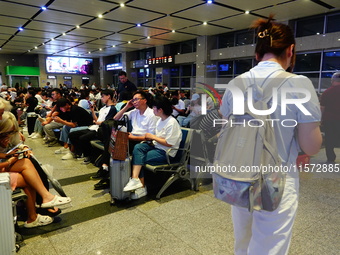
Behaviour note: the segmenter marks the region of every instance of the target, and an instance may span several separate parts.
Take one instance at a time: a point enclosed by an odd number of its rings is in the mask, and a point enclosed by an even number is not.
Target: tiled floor
[[[62,161],[60,156],[53,153],[58,147],[47,147],[42,144],[42,139],[27,139],[27,143],[33,148],[35,154],[41,163],[54,166],[54,176],[59,179],[65,191],[73,200],[71,208],[65,209],[57,219],[59,222],[47,226],[34,229],[22,229],[22,233],[25,239],[25,244],[18,253],[22,255],[63,255],[86,254],[100,255],[123,254],[226,254],[233,254],[233,231],[229,206],[213,197],[211,184],[204,185],[199,192],[190,191],[187,183],[176,183],[174,188],[165,193],[160,201],[154,200],[155,192],[140,200],[118,205],[110,206],[110,195],[105,191],[94,191],[93,186],[96,182],[89,179],[90,175],[96,172],[97,168],[92,165],[81,165],[79,161],[74,160]],[[327,174],[301,173],[300,204],[294,230],[290,253],[294,255],[319,254],[326,255],[339,254],[340,248],[339,186],[340,182],[340,174]],[[323,149],[319,154],[311,160],[316,163],[324,161],[325,157]],[[336,152],[340,161],[340,148]]]

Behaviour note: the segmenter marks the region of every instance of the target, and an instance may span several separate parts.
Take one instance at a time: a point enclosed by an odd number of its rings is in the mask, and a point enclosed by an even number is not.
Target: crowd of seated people
[[[132,199],[137,199],[146,195],[147,191],[145,186],[143,170],[141,166],[149,162],[156,164],[164,163],[166,150],[171,147],[178,147],[181,139],[180,126],[190,127],[190,121],[201,115],[200,95],[195,93],[191,96],[180,91],[166,91],[157,88],[144,91],[140,90],[133,93],[124,91],[119,96],[111,89],[100,90],[96,95],[85,90],[73,90],[68,93],[64,90],[47,88],[47,90],[43,89],[38,105],[35,110],[39,109],[39,116],[35,123],[34,133],[27,137],[34,139],[44,137],[44,145],[53,146],[63,145],[60,149],[55,150],[55,154],[64,154],[61,159],[83,158],[82,164],[95,163],[91,157],[94,148],[90,145],[92,140],[101,140],[104,145],[101,164],[96,174],[90,178],[101,180],[94,185],[94,189],[104,189],[110,186],[109,176],[110,156],[108,148],[111,134],[111,121],[122,119],[125,115],[131,123],[131,130],[129,134],[129,152],[132,157],[133,166],[131,179],[124,189],[134,191],[131,196]],[[102,104],[101,108],[95,107]],[[61,130],[58,134],[57,130]]]
[[[71,202],[70,198],[51,194],[44,185],[30,158],[32,154],[27,146],[22,146],[21,150],[25,150],[23,157],[19,157],[19,148],[10,152],[10,149],[24,140],[24,136],[19,131],[19,126],[16,117],[9,111],[11,107],[7,101],[1,98],[0,101],[0,172],[9,172],[12,190],[18,187],[23,189],[28,197],[25,202],[27,213],[27,219],[24,225],[25,228],[32,228],[47,225],[53,222],[53,217],[57,215],[61,212],[57,207]],[[37,201],[37,194],[41,195],[41,201],[40,208],[47,208],[44,215],[37,213],[36,203]]]

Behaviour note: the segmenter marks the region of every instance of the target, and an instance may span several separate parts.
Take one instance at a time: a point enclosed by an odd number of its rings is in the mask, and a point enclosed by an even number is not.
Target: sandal
[[[42,203],[40,207],[43,208],[48,208],[59,207],[59,206],[67,204],[71,202],[71,198],[69,197],[61,197],[56,195],[53,200],[49,201],[51,202]]]
[[[50,224],[53,222],[53,218],[52,218],[48,216],[42,216],[44,215],[37,214],[37,216],[36,220],[30,223],[25,222],[24,227],[27,228],[32,228],[36,227],[43,226]]]
[[[40,213],[42,215],[47,215],[51,217],[52,217],[52,218],[57,216],[62,212],[61,209],[57,208],[57,210],[51,211],[50,210],[54,208],[39,208],[41,207],[37,208],[37,213]]]

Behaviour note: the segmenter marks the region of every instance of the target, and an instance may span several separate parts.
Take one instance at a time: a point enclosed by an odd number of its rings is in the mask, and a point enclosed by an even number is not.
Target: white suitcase
[[[10,177],[9,173],[0,173],[0,203],[1,207],[0,222],[0,254],[8,255],[16,253],[15,241],[14,222],[13,210],[12,201],[12,191],[10,185]]]

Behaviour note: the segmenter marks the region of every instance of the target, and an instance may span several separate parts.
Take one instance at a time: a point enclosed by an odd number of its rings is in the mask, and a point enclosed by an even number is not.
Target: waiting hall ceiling
[[[248,28],[252,21],[260,17],[267,17],[270,13],[274,13],[277,20],[281,21],[330,12],[340,9],[340,0],[217,0],[211,1],[199,0],[71,0],[0,0],[0,54],[43,54],[63,56],[73,56],[96,57],[112,55],[126,51],[131,51],[193,39],[199,36],[218,34]]]

